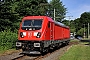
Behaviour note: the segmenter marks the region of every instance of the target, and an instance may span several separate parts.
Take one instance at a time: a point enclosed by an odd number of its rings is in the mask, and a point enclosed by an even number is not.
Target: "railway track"
[[[36,59],[41,57],[42,56],[38,56],[32,55],[33,56],[29,55],[21,55],[23,56],[19,56],[12,59],[10,60],[36,60]]]
[[[53,58],[57,58],[59,56],[64,54],[64,52],[66,52],[69,48],[69,47],[73,45],[78,44],[78,42],[70,42],[69,45],[65,46],[61,46],[61,47],[53,51],[52,52],[52,53],[49,52],[44,55],[45,56],[39,55],[26,55],[20,54],[14,55],[16,56],[10,59],[11,60],[52,60],[50,59],[57,60]],[[7,60],[7,58],[5,59],[4,57],[4,60]],[[3,60],[2,58],[1,60]]]

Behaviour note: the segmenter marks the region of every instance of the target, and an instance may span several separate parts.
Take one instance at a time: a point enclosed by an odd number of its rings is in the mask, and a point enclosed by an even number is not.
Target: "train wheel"
[[[69,45],[69,41],[67,41],[68,46]]]
[[[49,48],[44,48],[41,52],[42,55],[44,55],[49,52]]]
[[[69,43],[69,41],[66,41],[65,45],[68,45]]]
[[[50,46],[49,47],[49,52],[52,53],[54,49],[52,45]]]

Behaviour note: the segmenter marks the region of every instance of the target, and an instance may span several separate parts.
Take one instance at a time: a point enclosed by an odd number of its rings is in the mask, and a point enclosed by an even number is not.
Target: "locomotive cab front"
[[[32,40],[30,39],[35,37],[34,36],[36,36],[36,38],[40,38],[41,34],[42,21],[42,19],[32,19],[28,20],[24,20],[22,23],[22,27],[21,28],[22,32],[20,32],[20,37],[23,38],[24,37],[25,39],[25,35],[26,36],[26,40],[29,40],[27,39]],[[28,38],[26,35],[27,35],[26,32],[27,34],[28,32]],[[31,37],[32,38],[30,38],[30,37]],[[33,36],[32,36],[32,35],[33,35]]]
[[[18,41],[16,43],[16,47],[17,49],[22,48],[23,52],[26,53],[32,53],[34,51],[35,52],[36,51],[40,52],[43,51],[43,46],[44,34],[43,30],[45,30],[45,26],[43,27],[42,28],[44,19],[39,17],[32,17],[28,16],[30,17],[24,17],[20,25],[20,28],[18,32]]]

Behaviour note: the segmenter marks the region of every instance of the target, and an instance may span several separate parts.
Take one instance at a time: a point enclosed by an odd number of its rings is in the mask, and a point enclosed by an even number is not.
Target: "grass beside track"
[[[20,52],[22,50],[10,49],[8,50],[6,50],[0,51],[0,56],[9,55],[13,53]]]
[[[90,45],[86,44],[88,43],[83,43],[79,42],[81,43],[77,45],[73,45],[63,56],[61,56],[59,60],[90,60]]]

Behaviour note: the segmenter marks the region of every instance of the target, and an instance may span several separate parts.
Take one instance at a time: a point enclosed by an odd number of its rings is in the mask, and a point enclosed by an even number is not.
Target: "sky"
[[[64,6],[65,4],[65,8],[67,8],[66,20],[67,19],[69,19],[69,17],[67,16],[71,16],[70,19],[73,20],[77,18],[80,18],[80,15],[85,12],[90,12],[90,0],[61,0],[63,4]],[[52,0],[47,0],[50,1]]]

